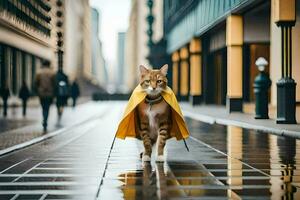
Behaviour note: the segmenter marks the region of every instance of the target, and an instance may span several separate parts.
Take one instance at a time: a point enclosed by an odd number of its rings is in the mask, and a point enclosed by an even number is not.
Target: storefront
[[[31,90],[33,90],[34,81],[34,77],[36,72],[40,67],[41,63],[41,58],[12,47],[4,44],[0,44],[0,80],[1,86],[8,85],[13,95],[17,95],[23,81],[25,81]]]
[[[227,52],[226,45],[225,40],[226,42],[226,36],[225,27],[223,26],[209,34],[205,40],[209,41],[207,47],[202,48],[208,53],[204,54],[206,58],[203,67],[204,72],[203,81],[205,82],[205,86],[203,94],[205,97],[205,103],[207,104],[226,105],[227,83]]]

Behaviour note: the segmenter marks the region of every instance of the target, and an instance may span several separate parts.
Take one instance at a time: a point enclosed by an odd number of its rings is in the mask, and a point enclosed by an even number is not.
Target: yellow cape
[[[134,111],[138,104],[142,102],[145,98],[147,94],[141,87],[142,86],[138,85],[133,92],[129,100],[123,117],[119,125],[116,133],[116,137],[121,139],[125,139],[127,137],[133,137],[138,138],[139,136],[135,129],[135,115]],[[168,86],[167,89],[162,92],[162,96],[167,103],[171,106],[172,110],[172,120],[171,137],[176,137],[177,140],[180,140],[189,136],[189,133],[181,112],[179,105],[175,96],[172,90]]]

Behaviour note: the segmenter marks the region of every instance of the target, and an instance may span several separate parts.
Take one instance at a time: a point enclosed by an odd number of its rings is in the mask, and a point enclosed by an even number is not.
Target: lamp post
[[[296,18],[296,4],[295,0],[273,0],[272,4],[274,12],[274,20],[277,26],[281,28],[281,60],[282,58],[281,66],[281,77],[277,84],[277,118],[276,122],[279,124],[296,124],[295,112],[296,108],[296,102],[295,98],[296,94],[296,83],[292,77],[292,27],[295,26]]]
[[[148,25],[147,36],[148,34],[148,42],[147,44],[150,49],[153,45],[153,37],[152,39],[153,33],[153,25],[154,21],[153,10],[153,0],[148,0],[147,3],[147,7],[148,5],[149,12],[146,19],[147,19]]]
[[[271,81],[269,77],[265,72],[265,68],[268,64],[267,60],[263,57],[259,57],[256,61],[255,63],[258,67],[259,73],[255,78],[253,86],[254,87],[255,101],[255,119],[267,119],[269,118],[268,113],[268,91],[271,85]]]
[[[58,71],[62,71],[63,69],[63,18],[63,4],[62,0],[58,0],[56,1],[57,9],[56,15],[57,19],[56,25],[57,31],[57,57]]]

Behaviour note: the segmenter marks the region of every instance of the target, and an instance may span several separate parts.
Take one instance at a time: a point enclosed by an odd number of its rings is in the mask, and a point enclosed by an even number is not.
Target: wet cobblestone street
[[[68,127],[60,134],[47,140],[0,157],[0,199],[114,199],[205,199],[300,199],[300,182],[299,163],[300,141],[291,138],[287,138],[240,128],[232,126],[210,125],[188,118],[186,120],[192,136],[187,141],[190,151],[186,150],[183,142],[172,139],[167,142],[166,151],[167,163],[155,163],[153,158],[151,164],[143,164],[138,156],[143,149],[140,141],[133,139],[120,140],[113,137],[124,106],[125,102],[104,102],[93,105],[94,111],[97,115],[81,122],[77,125]]]

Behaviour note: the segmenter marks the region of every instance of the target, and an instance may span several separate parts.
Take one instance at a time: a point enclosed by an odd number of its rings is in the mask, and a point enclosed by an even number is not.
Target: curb
[[[215,118],[205,115],[201,114],[197,114],[186,110],[182,110],[184,111],[183,114],[186,118],[187,117],[200,121],[211,124],[215,124],[216,122]]]
[[[230,125],[236,126],[247,129],[250,129],[267,133],[275,134],[275,135],[292,137],[298,139],[300,139],[300,132],[287,130],[283,129],[282,130],[275,128],[267,127],[259,125],[256,125],[248,123],[230,119],[218,118],[202,114],[194,113],[191,112],[183,109],[183,113],[185,117],[188,117],[193,119],[196,120],[211,124]]]

